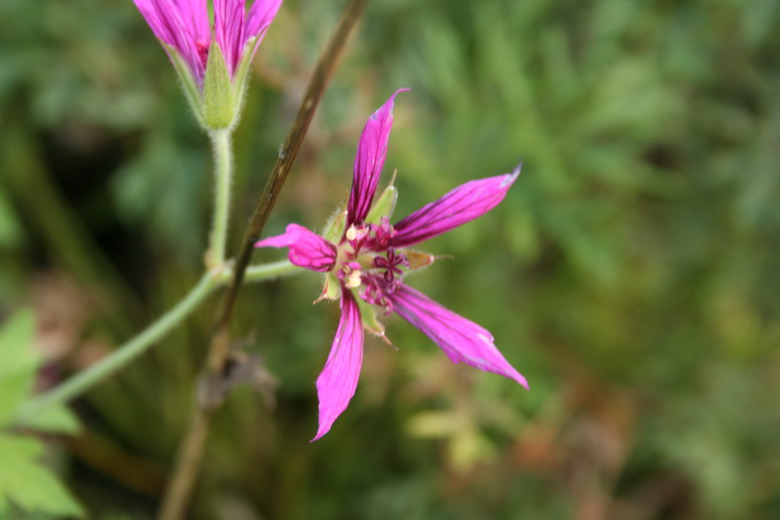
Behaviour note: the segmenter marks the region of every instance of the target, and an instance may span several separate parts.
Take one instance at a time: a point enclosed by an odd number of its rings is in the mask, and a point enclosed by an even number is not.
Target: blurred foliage
[[[27,518],[33,515],[77,516],[82,517],[83,511],[53,474],[41,465],[41,458],[46,448],[40,440],[19,435],[15,432],[2,431],[10,425],[18,409],[30,392],[43,360],[41,355],[32,345],[35,335],[35,321],[31,312],[20,311],[0,327],[0,350],[3,356],[3,362],[0,366],[0,461],[0,518]],[[54,433],[77,434],[79,429],[78,422],[66,408],[58,406],[35,418],[35,422],[24,425],[39,431]]]
[[[192,518],[447,519],[476,518],[767,519],[780,517],[780,352],[780,177],[780,4],[775,0],[587,0],[373,0],[333,82],[267,230],[275,234],[290,220],[318,229],[348,191],[355,145],[365,118],[397,87],[413,88],[398,99],[386,173],[398,168],[399,217],[469,179],[507,172],[522,158],[525,171],[501,206],[484,218],[425,245],[435,255],[453,255],[410,279],[411,284],[492,331],[506,357],[531,381],[530,393],[505,379],[451,364],[425,336],[399,320],[389,319],[388,333],[398,351],[370,339],[357,397],[324,440],[308,444],[316,428],[316,380],[338,320],[335,305],[308,305],[318,295],[320,279],[311,274],[245,290],[235,328],[245,348],[260,354],[280,382],[275,407],[247,389],[237,391],[218,420]],[[2,0],[0,15],[0,310],[31,304],[40,318],[37,341],[50,363],[39,384],[46,387],[93,361],[175,302],[199,276],[210,209],[210,157],[165,56],[131,2]],[[79,436],[56,443],[68,463],[64,477],[94,518],[149,518],[154,511],[190,406],[194,379],[214,317],[211,303],[151,353],[74,404],[87,429]],[[269,171],[315,61],[336,22],[342,2],[287,0],[256,58],[245,115],[236,137],[235,240]],[[262,251],[257,260],[277,259],[280,252]]]

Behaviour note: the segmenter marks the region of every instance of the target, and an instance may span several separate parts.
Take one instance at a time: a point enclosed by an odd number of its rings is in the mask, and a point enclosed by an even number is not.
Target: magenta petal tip
[[[326,364],[316,382],[319,401],[319,425],[317,433],[311,442],[316,441],[328,432],[337,418],[343,413],[355,393],[362,365],[364,334],[359,308],[354,298],[349,291],[344,291],[341,303],[341,316],[339,324]]]
[[[389,297],[396,313],[416,327],[432,339],[454,363],[464,363],[481,370],[498,374],[513,380],[528,390],[527,380],[507,361],[496,347],[492,336],[488,330],[442,306],[422,293],[405,285],[400,285]]]
[[[369,212],[384,164],[391,130],[393,122],[393,111],[395,99],[398,94],[409,90],[409,88],[401,88],[391,95],[380,108],[375,111],[367,120],[360,138],[354,164],[353,183],[350,192],[347,208],[347,224],[361,223]]]
[[[519,176],[522,170],[523,163],[521,161],[515,168],[512,172],[506,175],[506,179],[500,184],[502,188],[511,186]]]

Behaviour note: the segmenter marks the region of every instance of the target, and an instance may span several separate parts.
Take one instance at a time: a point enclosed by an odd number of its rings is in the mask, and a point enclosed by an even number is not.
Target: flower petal
[[[232,78],[243,51],[244,37],[245,0],[214,0],[214,13],[215,37],[221,49]]]
[[[405,88],[397,91],[374,113],[368,119],[360,138],[354,165],[353,181],[348,204],[347,226],[356,223],[361,223],[368,213],[374,196],[385,160],[390,133],[393,121],[393,108],[395,98],[399,92],[410,90]]]
[[[393,247],[406,247],[439,235],[485,214],[500,203],[520,173],[520,164],[512,173],[468,182],[454,189],[439,199],[421,208],[394,225],[396,233],[392,242]]]
[[[289,247],[288,258],[295,265],[316,271],[323,272],[330,271],[335,263],[337,255],[336,247],[318,235],[297,224],[289,224],[284,234],[264,239],[255,243],[255,248],[268,247],[280,248]]]
[[[134,0],[136,5],[157,38],[177,52],[188,65],[199,85],[203,78],[205,65],[198,48],[198,41],[205,23],[205,39],[204,44],[208,44],[209,37],[208,26],[208,12],[206,8],[205,0],[197,0],[192,4],[182,4],[183,0]]]
[[[350,290],[344,290],[341,302],[341,317],[333,344],[325,366],[318,378],[316,383],[319,401],[319,426],[317,434],[311,441],[317,440],[327,433],[334,422],[347,407],[356,390],[362,364],[364,335],[359,308]]]
[[[203,42],[205,44],[209,42],[211,38],[210,24],[207,4],[207,0],[175,0],[178,6],[183,19],[187,25],[194,40]]]
[[[463,362],[484,371],[492,372],[514,380],[528,389],[527,380],[510,365],[495,346],[493,338],[489,331],[440,305],[423,294],[405,285],[400,285],[393,293],[386,295],[392,303],[394,311],[428,336],[441,347],[453,363]]]

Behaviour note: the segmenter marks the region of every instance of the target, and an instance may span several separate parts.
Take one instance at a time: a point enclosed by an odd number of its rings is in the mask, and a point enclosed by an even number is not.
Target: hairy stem
[[[226,243],[229,219],[230,199],[230,192],[232,180],[232,161],[231,138],[230,130],[215,130],[210,132],[215,164],[215,192],[212,227],[210,234],[209,247],[206,258],[208,269],[222,265],[225,259]]]
[[[206,273],[182,300],[137,335],[100,361],[75,375],[43,394],[34,398],[22,406],[15,420],[16,424],[24,424],[25,420],[30,418],[53,406],[65,403],[84,393],[103,380],[123,368],[159,341],[198,307],[212,292],[215,288],[226,285],[232,276],[231,269],[225,269],[217,275]],[[277,262],[252,266],[247,271],[246,282],[261,282],[268,281],[302,270],[285,260]]]
[[[96,384],[124,367],[158,341],[187,316],[210,294],[216,283],[212,276],[206,274],[200,280],[181,301],[132,339],[104,358],[43,394],[35,398],[23,406],[18,416],[19,423],[51,406],[64,403],[81,394]]]
[[[259,200],[243,239],[237,256],[232,279],[224,299],[201,378],[207,393],[209,389],[208,382],[218,381],[222,377],[229,353],[230,339],[230,320],[240,287],[244,280],[254,244],[260,236],[293,163],[328,83],[336,68],[349,36],[364,10],[368,0],[350,0],[345,8],[336,31],[318,61],[298,112]],[[199,400],[191,421],[191,425],[180,447],[179,455],[167,488],[158,518],[162,520],[179,520],[185,516],[197,476],[200,470],[211,422],[223,396],[208,395]]]
[[[271,263],[249,266],[246,270],[244,280],[246,282],[261,282],[270,280],[289,275],[303,270],[303,269],[290,263],[288,260]],[[232,276],[232,270],[226,272],[224,282],[227,283]]]

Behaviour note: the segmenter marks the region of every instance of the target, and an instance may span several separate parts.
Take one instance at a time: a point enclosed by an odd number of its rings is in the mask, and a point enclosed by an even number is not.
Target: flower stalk
[[[110,376],[118,372],[162,339],[192,313],[214,290],[227,284],[230,280],[233,274],[231,269],[227,268],[216,273],[206,273],[182,300],[137,335],[98,362],[68,379],[45,393],[34,398],[24,405],[17,415],[15,422],[22,425],[29,419],[54,406],[63,404],[81,395]],[[287,260],[252,266],[247,271],[245,279],[248,282],[265,282],[302,271]]]
[[[215,169],[215,189],[212,227],[209,240],[209,246],[206,256],[206,267],[210,270],[223,266],[225,259],[226,244],[229,221],[230,201],[230,192],[232,183],[233,171],[231,140],[231,130],[212,130],[210,134],[213,150]]]

